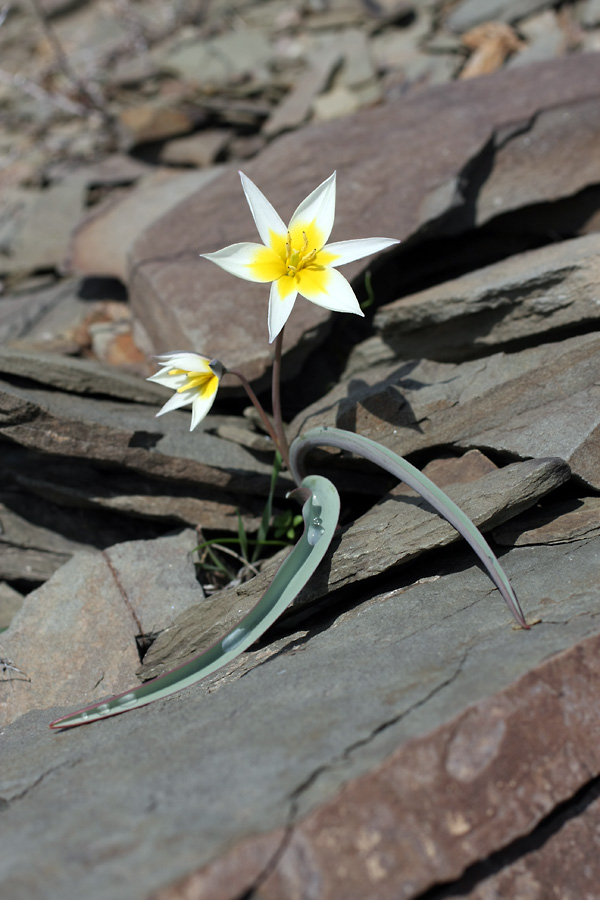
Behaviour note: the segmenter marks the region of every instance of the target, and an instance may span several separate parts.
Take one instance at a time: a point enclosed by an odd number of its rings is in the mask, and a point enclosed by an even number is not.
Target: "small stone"
[[[193,191],[215,179],[221,174],[221,168],[215,167],[196,172],[175,172],[171,169],[158,170],[153,174],[141,180],[133,191],[123,197],[109,198],[106,203],[93,209],[88,217],[79,222],[73,234],[66,263],[70,271],[92,275],[110,275],[126,281],[128,253],[138,237],[153,223]],[[145,318],[143,307],[138,312],[143,323]]]
[[[55,571],[68,561],[76,551],[85,549],[85,544],[66,538],[48,528],[33,524],[7,507],[4,503],[0,503],[0,579],[37,584],[48,580]]]
[[[524,342],[535,336],[542,341],[545,334],[575,327],[582,321],[600,322],[600,307],[597,301],[600,284],[600,234],[591,234],[520,254],[399,300],[380,308],[376,314],[374,324],[384,352],[392,351],[400,358],[423,356],[440,360],[459,360],[480,354],[483,349]],[[378,353],[368,357],[371,363],[376,361]]]
[[[447,28],[455,32],[462,33],[473,27],[482,23],[498,20],[504,22],[513,23],[541,9],[554,5],[551,0],[462,0],[454,6],[446,21]]]
[[[600,497],[585,497],[581,499],[567,500],[533,508],[515,519],[494,530],[493,536],[495,541],[504,546],[521,546],[543,544],[567,543],[600,535]]]
[[[45,269],[61,269],[65,258],[71,233],[82,214],[87,186],[86,179],[76,174],[59,183],[39,192],[30,207],[21,229],[15,239],[7,269],[12,272],[33,272]]]
[[[372,83],[376,75],[370,55],[369,43],[364,31],[352,28],[345,30],[342,36],[341,45],[344,55],[343,83],[350,90],[356,90]]]
[[[315,100],[329,84],[332,77],[342,60],[342,52],[337,42],[327,42],[318,52],[311,55],[308,68],[294,83],[290,91],[275,109],[263,127],[263,134],[270,138],[285,131],[293,130],[301,125],[308,119]]]
[[[159,159],[163,164],[204,168],[212,165],[225,150],[231,138],[231,132],[224,129],[209,129],[195,133],[187,137],[168,141],[160,151]]]
[[[358,101],[354,93],[344,86],[340,85],[327,92],[316,97],[313,101],[313,114],[315,121],[326,121],[346,116],[356,112],[359,107]]]
[[[0,632],[8,628],[12,620],[23,604],[23,595],[17,591],[5,581],[0,581]]]
[[[516,33],[509,25],[499,22],[488,22],[471,29],[462,36],[462,44],[473,51],[460,73],[460,78],[465,79],[491,73],[501,68],[507,58],[525,47],[524,43],[519,39]]]
[[[238,31],[233,31],[207,40],[183,42],[160,60],[162,67],[193,83],[199,84],[203,89],[209,84],[222,85],[250,76],[257,80],[267,78],[267,69],[272,57],[272,49],[268,39],[262,31],[245,28]]]
[[[57,703],[88,703],[135,681],[135,670],[139,664],[136,636],[154,634],[167,626],[175,615],[192,603],[203,602],[203,592],[195,577],[192,554],[198,538],[193,531],[187,530],[176,536],[119,544],[101,553],[78,553],[43,586],[27,596],[20,611],[3,637],[5,651],[29,676],[30,682],[0,696],[0,721],[4,726],[32,708],[46,708]],[[90,622],[102,623],[101,630],[90,630]]]
[[[600,26],[600,0],[587,0],[581,9],[580,18],[581,23],[584,28],[596,28]]]
[[[158,141],[191,131],[193,127],[193,121],[184,111],[169,107],[143,105],[125,109],[120,112],[118,118],[121,145],[123,150],[128,150],[141,144]]]
[[[164,391],[157,385],[144,379],[117,372],[93,360],[72,358],[8,348],[0,348],[0,373],[18,376],[65,391],[85,395],[110,397],[154,405],[164,399]]]

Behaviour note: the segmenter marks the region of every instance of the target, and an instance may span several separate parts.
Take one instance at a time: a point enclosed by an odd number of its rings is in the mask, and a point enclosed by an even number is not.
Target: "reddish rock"
[[[338,212],[332,240],[383,235],[405,239],[461,201],[457,180],[470,160],[482,153],[496,130],[515,122],[526,122],[546,109],[577,103],[597,95],[600,76],[600,57],[590,54],[433,88],[384,107],[367,110],[340,121],[315,125],[275,141],[243,170],[262,188],[285,221],[309,191],[338,169]],[[259,378],[270,364],[266,324],[268,286],[242,282],[198,257],[199,253],[214,251],[237,241],[256,240],[256,229],[244,200],[237,173],[229,170],[217,182],[193,194],[148,228],[131,251],[129,277],[133,309],[144,323],[158,351],[186,346],[244,368],[251,378]],[[582,173],[555,165],[567,145],[572,155],[575,131],[563,128],[545,158],[542,141],[536,142],[535,165],[541,200],[572,193],[575,182],[600,180],[600,162],[596,153],[590,154],[588,136],[584,140],[587,161]],[[331,314],[299,298],[286,330],[286,347],[296,346],[303,337],[311,337],[311,347]],[[342,270],[352,279],[366,266],[360,260]],[[523,178],[535,162],[528,158]]]
[[[281,849],[281,828],[262,836],[261,847],[276,849],[268,868],[257,875],[256,836],[243,841],[210,864],[151,900],[233,900],[255,886],[262,900],[411,900],[436,884],[457,880],[467,867],[533,831],[554,808],[570,798],[600,772],[600,722],[597,716],[596,684],[600,675],[600,638],[596,635],[549,659],[505,689],[481,701],[431,733],[406,743],[374,770],[345,784],[335,797],[310,812],[294,825]],[[596,853],[597,835],[593,829],[598,816],[597,802],[585,816],[573,821],[547,845],[495,877],[502,890],[464,894],[474,900],[526,896],[517,875],[529,872],[541,887],[535,898],[548,897],[557,877],[566,886],[568,877],[545,867],[553,859],[566,859],[552,851],[571,846],[575,838],[583,840],[583,848],[569,863],[570,874],[586,849]],[[575,883],[583,889],[567,896],[584,897],[589,875],[583,865]],[[232,873],[231,888],[218,879],[225,873]]]

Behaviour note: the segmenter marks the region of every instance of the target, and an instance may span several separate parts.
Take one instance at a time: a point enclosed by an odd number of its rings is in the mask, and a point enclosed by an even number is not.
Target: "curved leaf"
[[[292,551],[279,568],[270,586],[249,613],[223,638],[191,660],[145,684],[56,720],[49,727],[56,729],[67,728],[109,717],[145,705],[174,693],[198,681],[234,659],[257,640],[281,614],[302,589],[318,566],[330,544],[338,522],[340,505],[339,496],[335,487],[329,480],[320,476],[312,475],[303,479],[302,486],[311,493],[302,508],[305,527],[302,536]]]
[[[529,626],[526,621],[517,598],[507,578],[491,548],[479,530],[454,502],[423,473],[392,451],[365,437],[339,429],[327,427],[317,427],[295,439],[290,448],[290,464],[293,477],[298,481],[302,476],[304,456],[312,448],[325,445],[347,450],[362,456],[386,470],[415,490],[465,538],[482,562],[495,585],[498,589],[519,625],[527,630]]]

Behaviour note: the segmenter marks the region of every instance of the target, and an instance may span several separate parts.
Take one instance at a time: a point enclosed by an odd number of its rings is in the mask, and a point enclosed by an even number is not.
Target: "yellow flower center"
[[[301,270],[314,264],[317,254],[317,249],[308,250],[308,238],[305,231],[302,232],[303,238],[302,248],[296,249],[291,246],[291,237],[288,230],[287,239],[285,246],[286,254],[285,263],[287,274],[293,277]]]
[[[177,389],[178,394],[193,389],[202,390],[208,386],[209,382],[213,379],[218,380],[212,371],[206,372],[195,372],[174,368],[169,371],[168,375],[186,375],[187,379],[185,383]]]

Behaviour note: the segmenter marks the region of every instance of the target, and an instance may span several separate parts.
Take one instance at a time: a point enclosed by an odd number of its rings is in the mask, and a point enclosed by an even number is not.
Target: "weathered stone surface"
[[[456,530],[437,515],[421,500],[416,501],[392,495],[371,509],[333,541],[327,559],[293,603],[292,609],[297,610],[344,587],[379,575],[397,566],[406,564],[426,551],[445,546],[459,539]],[[154,677],[211,644],[221,635],[226,634],[247,610],[255,605],[271,581],[281,560],[266,565],[260,575],[248,582],[222,591],[200,608],[191,608],[159,637],[145,658],[140,673],[144,679]],[[487,531],[526,508],[569,478],[569,469],[560,459],[528,461],[494,471],[467,485],[449,486],[446,492],[483,532]]]
[[[600,497],[585,497],[550,504],[546,507],[537,507],[494,530],[493,535],[495,541],[501,545],[516,546],[570,542],[594,536],[600,533]]]
[[[8,628],[14,616],[19,610],[23,603],[23,595],[21,594],[4,581],[0,581],[0,631]]]
[[[103,396],[155,405],[164,401],[165,393],[154,383],[110,368],[92,360],[63,357],[50,354],[36,353],[6,348],[0,348],[0,373],[24,378],[65,391],[84,395]]]
[[[211,427],[208,417],[194,433],[189,432],[189,413],[176,411],[165,418],[156,418],[154,408],[113,400],[94,399],[35,388],[24,389],[2,381],[0,385],[0,434],[9,440],[26,447],[68,458],[79,458],[90,462],[119,465],[146,474],[181,482],[199,483],[231,492],[267,494],[270,481],[271,467],[237,445],[217,438],[200,429]]]
[[[298,846],[305,846],[303,884],[321,884],[317,896],[360,897],[416,896],[434,882],[456,877],[469,864],[520,837],[600,771],[600,719],[595,698],[599,659],[597,606],[597,540],[567,546],[514,548],[502,560],[530,615],[548,620],[525,633],[507,627],[507,612],[478,567],[462,570],[464,556],[453,558],[461,570],[450,574],[432,564],[420,583],[381,594],[336,617],[334,627],[290,635],[248,654],[225,671],[173,698],[96,725],[63,734],[50,734],[46,722],[66,709],[33,712],[4,730],[0,794],[6,804],[0,823],[2,886],[14,898],[34,897],[40,884],[47,897],[138,900],[215,860],[213,874],[229,872],[230,891],[204,893],[204,898],[233,900],[258,880],[260,892],[273,886],[262,882],[266,857],[274,863],[278,899],[297,896]],[[238,853],[236,843],[264,834],[264,839]],[[290,849],[277,866],[286,835],[291,838]],[[338,868],[342,861],[348,865],[348,878]],[[212,890],[214,881],[195,879]],[[379,883],[368,877],[383,870]]]
[[[291,432],[304,431],[316,425],[333,425],[360,433],[382,443],[402,455],[437,446],[489,449],[518,458],[556,455],[566,460],[576,476],[593,487],[600,488],[599,414],[597,374],[600,361],[600,337],[594,333],[551,344],[544,344],[513,354],[500,354],[455,365],[424,360],[372,368],[338,384],[328,395],[302,412],[294,421]]]
[[[376,313],[374,326],[387,354],[390,350],[400,359],[426,358],[455,361],[480,355],[491,347],[530,341],[534,335],[543,340],[545,335],[585,323],[591,327],[600,321],[600,307],[598,300],[600,289],[600,235],[593,234],[518,255],[388,304]]]
[[[307,70],[300,76],[284,99],[275,109],[265,123],[262,130],[267,137],[272,137],[302,125],[309,117],[314,99],[326,88],[333,74],[340,64],[342,59],[342,53],[339,46],[334,39],[319,47],[319,51],[312,56]]]
[[[75,174],[63,181],[46,189],[37,195],[29,210],[23,226],[15,240],[8,263],[4,268],[12,272],[31,272],[42,269],[61,269],[72,230],[82,214],[87,183],[85,177]]]
[[[435,88],[378,109],[365,111],[339,122],[311,126],[274,142],[244,169],[262,189],[285,220],[297,203],[336,167],[340,173],[334,240],[356,237],[356,222],[360,221],[360,237],[378,233],[405,239],[453,208],[463,210],[462,224],[455,221],[454,231],[472,226],[472,200],[466,201],[463,193],[466,163],[483,154],[484,166],[492,152],[491,135],[505,133],[508,123],[535,121],[534,148],[527,156],[524,149],[525,131],[504,148],[520,167],[512,170],[515,184],[535,167],[537,174],[521,193],[524,204],[572,193],[580,184],[600,181],[600,162],[590,146],[597,139],[596,100],[585,104],[582,99],[596,96],[600,72],[600,59],[592,54],[492,76]],[[129,279],[133,309],[143,321],[158,351],[186,345],[223,359],[228,365],[235,346],[235,361],[252,378],[261,377],[270,362],[266,336],[267,290],[264,285],[243,284],[217,267],[197,260],[197,253],[214,251],[234,242],[254,239],[255,231],[250,212],[246,211],[237,173],[229,170],[216,182],[190,196],[146,231],[131,251]],[[299,341],[318,328],[320,337],[330,314],[299,299],[287,327],[288,344],[300,354]],[[477,205],[480,218],[494,206],[498,185],[507,182],[502,170],[493,169],[492,190]],[[564,114],[578,101],[582,131],[564,126]],[[544,158],[544,136],[551,125],[558,131]],[[353,279],[367,264],[359,261],[343,269]],[[573,159],[576,150],[582,166],[557,166],[557,160]],[[290,158],[305,160],[302,166],[290,166]],[[581,143],[574,147],[577,133],[582,133]],[[373,159],[372,146],[378,146],[377,160]],[[560,110],[541,115],[549,107]]]
[[[517,21],[539,10],[552,5],[551,0],[462,0],[453,9],[446,22],[447,26],[455,32],[461,32],[487,21],[498,20],[510,22]]]
[[[94,209],[89,216],[79,223],[74,231],[66,261],[67,269],[78,273],[94,275],[111,275],[127,281],[127,253],[148,225],[179,203],[191,193],[219,176],[222,171],[216,167],[197,172],[182,173],[171,170],[159,170],[141,181],[134,192],[123,197],[111,198],[99,208]]]
[[[471,450],[459,457],[441,457],[433,460],[423,467],[422,472],[434,482],[439,487],[444,488],[449,485],[456,484],[467,484],[477,480],[490,473],[496,471],[498,467],[479,450]],[[416,491],[401,483],[391,492],[391,496],[409,495],[417,496]]]
[[[59,568],[70,559],[74,553],[85,548],[85,544],[65,537],[48,528],[33,524],[0,502],[0,578],[11,581],[22,580],[33,582],[44,582]]]
[[[184,111],[171,107],[147,104],[123,109],[118,118],[121,146],[127,150],[137,145],[149,142],[157,141],[187,133],[193,129],[193,121]]]
[[[473,52],[460,73],[460,78],[464,79],[492,73],[501,68],[507,58],[525,46],[516,33],[509,25],[496,21],[492,21],[476,26],[463,35],[462,44]]]
[[[516,133],[508,137],[499,131],[495,139],[496,149],[492,170],[477,195],[475,217],[477,226],[483,224],[499,214],[526,206],[575,194],[587,185],[598,183],[600,174],[594,160],[590,158],[597,144],[600,131],[600,99],[594,91],[594,96],[564,105],[558,101],[551,109],[539,109],[531,121],[515,129]],[[533,70],[527,68],[525,75]]]
[[[525,841],[524,852],[515,860],[515,852],[499,853],[494,861],[500,869],[496,874],[487,873],[485,865],[481,867],[480,878],[471,890],[462,890],[462,883],[455,886],[461,890],[460,896],[468,900],[500,900],[507,897],[544,897],[550,890],[554,895],[567,898],[586,897],[593,898],[597,892],[597,861],[600,850],[600,803],[596,786],[593,784],[557,815],[554,822],[545,824],[536,831],[537,846],[529,846]]]
[[[34,291],[18,292],[0,298],[0,345],[16,339],[27,333],[32,326],[46,313],[61,302],[64,296],[70,294],[70,286],[63,284]]]
[[[206,167],[212,165],[227,146],[231,138],[231,133],[224,129],[206,129],[186,137],[168,141],[160,152],[160,161],[166,164],[183,166]]]
[[[255,78],[264,77],[265,69],[271,59],[273,52],[270,42],[261,31],[245,28],[239,31],[234,31],[212,38],[183,42],[160,60],[162,67],[166,70],[173,72],[189,81],[198,83],[204,88],[208,84],[224,84],[252,74]]]
[[[4,651],[31,678],[30,682],[20,682],[18,689],[0,694],[0,722],[5,725],[32,709],[67,703],[90,702],[107,692],[117,692],[120,685],[134,681],[139,659],[135,638],[139,635],[154,635],[189,605],[203,601],[203,591],[196,579],[192,557],[197,541],[195,532],[187,530],[178,535],[150,541],[136,541],[117,545],[101,553],[78,553],[43,586],[29,594],[2,639]]]

